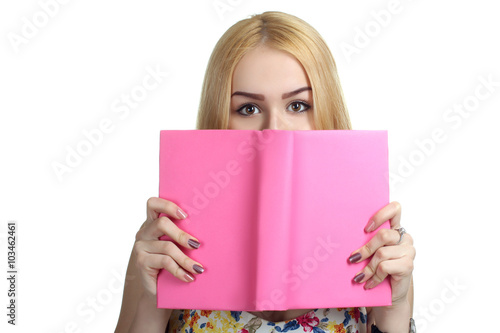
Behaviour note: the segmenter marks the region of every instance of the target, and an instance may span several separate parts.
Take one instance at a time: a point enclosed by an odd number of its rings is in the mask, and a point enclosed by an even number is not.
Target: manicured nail
[[[184,277],[185,277],[186,282],[191,282],[195,280],[193,276],[192,277],[189,273],[185,273]]]
[[[354,281],[358,283],[360,283],[363,279],[365,276],[365,274],[361,272],[362,273],[357,274],[354,278]]]
[[[200,274],[204,272],[204,268],[196,264],[195,265],[194,263],[193,268],[196,272]]]
[[[367,282],[365,286],[365,289],[369,289],[373,288],[376,283],[374,280],[371,280]]]
[[[365,229],[366,232],[372,232],[375,228],[375,222],[372,220],[370,220],[366,228]]]
[[[198,249],[200,245],[201,244],[197,241],[193,239],[189,239],[188,241],[188,245],[196,249]]]
[[[359,252],[358,252],[354,254],[349,257],[349,261],[352,263],[356,262],[360,260],[362,256]]]
[[[177,213],[176,213],[178,218],[181,219],[185,219],[187,216],[188,215],[179,208],[177,209]]]

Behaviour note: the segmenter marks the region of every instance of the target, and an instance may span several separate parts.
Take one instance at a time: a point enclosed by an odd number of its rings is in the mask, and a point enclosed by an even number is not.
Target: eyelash
[[[300,111],[291,111],[289,112],[296,113],[302,113],[307,111],[311,108],[310,104],[304,101],[300,100],[296,100],[294,101],[293,101],[288,105],[287,110],[292,105],[296,103],[303,105],[305,108],[304,110]],[[245,115],[240,113],[242,110],[249,106],[252,106],[260,110],[260,106],[259,108],[256,104],[250,103],[245,103],[236,109],[236,113],[244,117],[250,117],[254,115]]]

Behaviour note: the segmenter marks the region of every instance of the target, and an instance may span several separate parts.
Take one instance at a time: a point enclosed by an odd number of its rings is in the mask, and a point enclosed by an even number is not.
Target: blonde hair
[[[314,129],[351,129],[351,125],[335,63],[330,51],[325,42],[316,30],[306,22],[292,15],[279,12],[265,12],[237,22],[229,28],[220,39],[214,49],[208,63],[203,84],[197,120],[196,129],[228,129],[232,78],[234,69],[241,58],[249,51],[262,44],[291,54],[302,64],[308,76],[312,88],[314,108]]]

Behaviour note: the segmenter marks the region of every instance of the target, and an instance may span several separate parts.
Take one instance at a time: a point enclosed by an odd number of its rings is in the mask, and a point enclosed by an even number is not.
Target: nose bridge
[[[272,107],[268,112],[266,122],[267,120],[266,127],[264,128],[270,129],[289,130],[292,128],[290,119],[285,115],[284,111],[276,107]]]

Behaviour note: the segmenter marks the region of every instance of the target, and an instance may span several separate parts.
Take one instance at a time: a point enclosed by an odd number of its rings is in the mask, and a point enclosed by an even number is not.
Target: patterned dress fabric
[[[338,308],[316,309],[296,318],[285,321],[277,322],[268,321],[245,311],[222,311],[200,310],[182,310],[174,309],[170,317],[167,333],[227,332],[242,333],[254,333],[287,332],[297,333],[302,332],[325,333],[329,332],[342,333],[366,333],[366,323],[367,319],[366,308],[363,307],[359,308]]]

